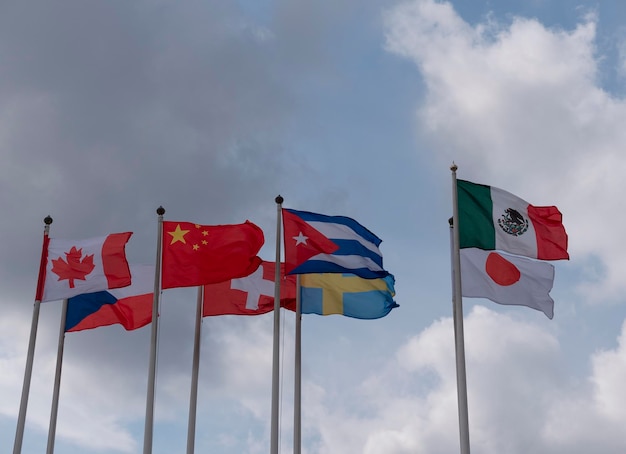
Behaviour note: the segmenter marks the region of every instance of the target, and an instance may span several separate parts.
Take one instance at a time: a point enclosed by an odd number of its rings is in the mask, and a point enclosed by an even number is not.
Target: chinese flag
[[[256,270],[262,260],[256,256],[264,242],[263,232],[258,226],[248,221],[242,224],[208,226],[185,222],[163,221],[161,288],[165,289],[180,287],[198,286],[226,281],[235,278],[247,276]]]

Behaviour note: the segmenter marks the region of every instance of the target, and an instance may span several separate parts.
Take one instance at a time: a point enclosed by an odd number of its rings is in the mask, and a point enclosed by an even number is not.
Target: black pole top
[[[278,204],[282,204],[284,200],[282,196],[278,195],[275,199],[275,202]]]
[[[44,223],[49,226],[51,223],[52,225],[53,220],[51,216],[49,215],[44,218]]]
[[[165,209],[161,206],[159,206],[156,211],[159,216],[160,216],[164,215],[165,211]]]

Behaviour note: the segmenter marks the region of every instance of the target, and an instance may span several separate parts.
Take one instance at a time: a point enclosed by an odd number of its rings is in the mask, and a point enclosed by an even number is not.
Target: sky
[[[483,299],[463,299],[471,452],[478,454],[625,453],[626,382],[626,257],[621,250],[626,136],[626,4],[617,0],[443,1],[428,0],[238,1],[5,0],[0,6],[0,226],[5,241],[0,242],[0,452],[12,451],[23,380],[45,216],[52,215],[51,237],[77,239],[134,231],[126,249],[130,263],[155,263],[158,206],[165,207],[165,219],[210,224],[254,222],[266,233],[261,258],[274,260],[276,238],[276,195],[284,197],[283,207],[354,218],[380,237],[385,268],[395,275],[397,308],[380,320],[365,321],[336,316],[304,315],[302,326],[302,408],[303,454],[448,454],[459,450],[448,218],[452,215],[452,163],[460,178],[501,188],[537,205],[558,205],[569,237],[570,261],[555,261],[554,319],[527,307],[499,305]],[[127,332],[119,325],[66,335],[55,450],[59,454],[131,454],[142,453],[146,398],[150,328]],[[272,313],[254,317],[223,316],[203,318],[196,442],[196,452],[252,454],[269,452],[273,321]],[[185,453],[192,362],[195,289],[164,290],[161,301],[153,454]],[[46,447],[62,303],[46,302],[41,309],[22,453],[40,454]],[[281,453],[292,453],[294,313],[281,311]]]

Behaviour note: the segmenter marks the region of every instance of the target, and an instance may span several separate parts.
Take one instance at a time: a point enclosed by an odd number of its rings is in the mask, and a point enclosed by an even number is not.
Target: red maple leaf
[[[77,250],[74,245],[70,251],[65,253],[67,260],[67,262],[61,258],[51,260],[53,265],[51,271],[58,275],[60,280],[69,279],[69,288],[74,288],[74,279],[85,280],[86,276],[92,272],[95,267],[93,263],[93,254],[84,257],[81,262],[82,254],[82,248]]]

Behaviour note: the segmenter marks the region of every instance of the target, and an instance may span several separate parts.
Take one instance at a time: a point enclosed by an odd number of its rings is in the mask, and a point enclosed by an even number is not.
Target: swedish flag
[[[301,300],[301,313],[306,313],[324,315],[337,314],[360,319],[374,319],[384,317],[394,308],[399,306],[393,299],[395,292],[394,286],[395,280],[392,274],[383,278],[373,279],[365,279],[352,274],[324,273],[322,274],[304,274],[300,276]]]

